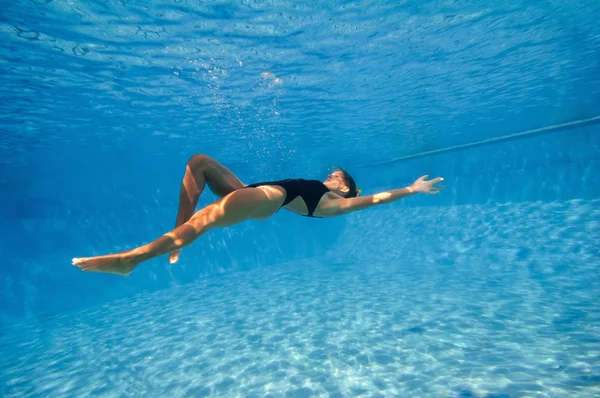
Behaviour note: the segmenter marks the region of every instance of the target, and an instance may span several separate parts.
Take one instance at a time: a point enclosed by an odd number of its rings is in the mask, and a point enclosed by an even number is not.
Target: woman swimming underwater
[[[128,251],[109,255],[73,259],[72,263],[84,271],[111,273],[124,276],[129,275],[138,264],[163,254],[170,253],[169,260],[172,264],[178,260],[181,249],[212,229],[226,227],[251,219],[266,219],[272,216],[282,207],[292,212],[309,217],[327,218],[341,215],[378,205],[392,202],[417,193],[436,194],[445,186],[435,185],[444,179],[438,178],[426,180],[429,176],[421,177],[408,187],[388,191],[368,196],[358,197],[359,192],[352,177],[345,170],[339,169],[328,176],[324,183],[316,180],[290,179],[245,185],[227,168],[215,160],[205,155],[198,154],[191,157],[188,163],[181,187],[179,206],[175,228],[153,242]],[[217,201],[194,213],[195,208],[207,183],[213,193],[221,198]]]

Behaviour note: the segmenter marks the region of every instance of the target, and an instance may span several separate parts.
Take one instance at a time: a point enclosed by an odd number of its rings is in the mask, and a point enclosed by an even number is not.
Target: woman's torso
[[[323,205],[330,200],[339,198],[338,195],[328,190],[323,183],[317,180],[291,179],[272,181],[256,183],[245,186],[250,187],[269,186],[274,187],[286,196],[282,205],[285,209],[301,215],[320,218],[330,216],[322,211]]]

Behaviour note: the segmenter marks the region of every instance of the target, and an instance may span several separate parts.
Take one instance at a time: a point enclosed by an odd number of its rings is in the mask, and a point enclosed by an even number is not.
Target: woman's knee
[[[200,174],[206,176],[207,171],[209,172],[214,166],[215,160],[208,156],[203,154],[194,154],[189,160],[187,164],[188,169],[196,176]]]
[[[187,163],[190,168],[194,168],[203,167],[209,164],[213,161],[213,159],[207,155],[203,154],[196,154],[192,156],[191,157]]]

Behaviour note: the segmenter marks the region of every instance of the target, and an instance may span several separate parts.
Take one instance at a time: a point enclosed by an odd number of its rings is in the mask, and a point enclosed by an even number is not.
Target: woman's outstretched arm
[[[338,200],[333,200],[331,204],[324,206],[328,209],[324,211],[335,213],[335,215],[340,215],[361,210],[383,204],[390,203],[403,198],[420,193],[429,194],[435,194],[439,193],[441,189],[446,188],[437,184],[445,179],[440,177],[429,180],[425,180],[430,176],[426,175],[416,180],[412,185],[404,188],[395,189],[367,196],[351,198],[346,198]]]

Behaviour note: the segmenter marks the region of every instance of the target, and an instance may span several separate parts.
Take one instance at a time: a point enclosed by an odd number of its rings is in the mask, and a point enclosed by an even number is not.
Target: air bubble
[[[150,40],[159,39],[160,37],[159,33],[153,32],[145,32],[144,35],[146,39]]]
[[[40,41],[44,41],[55,42],[56,40],[56,38],[50,35],[44,33],[40,33],[38,37],[38,38]]]
[[[34,31],[27,31],[19,29],[19,31],[18,36],[24,38],[28,40],[37,40],[39,36],[39,33]]]
[[[82,56],[89,52],[89,50],[81,47],[82,46],[77,45],[72,49],[73,53],[77,56]]]

